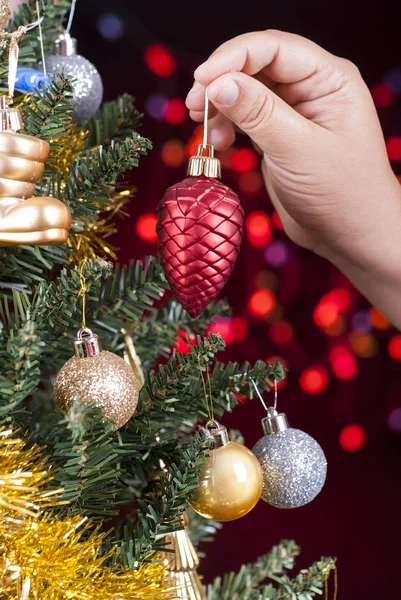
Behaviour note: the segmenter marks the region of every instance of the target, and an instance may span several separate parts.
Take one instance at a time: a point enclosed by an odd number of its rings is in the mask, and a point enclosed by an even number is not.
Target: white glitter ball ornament
[[[290,428],[285,414],[278,414],[275,409],[269,407],[267,417],[262,420],[262,425],[265,435],[254,445],[253,452],[261,464],[263,475],[263,485],[262,500],[278,508],[293,508],[300,507],[310,502],[319,494],[325,482],[327,471],[327,462],[323,451],[319,444],[310,436],[301,430]]]
[[[76,399],[83,403],[90,403],[101,409],[106,419],[114,423],[114,430],[122,427],[131,417],[136,409],[141,386],[131,368],[122,358],[115,354],[107,351],[102,351],[99,337],[87,328],[80,330],[74,343],[76,357],[69,358],[56,377],[54,388],[54,402],[61,411],[66,412],[70,409]]]
[[[95,66],[88,60],[77,53],[77,48],[76,39],[72,38],[66,31],[55,40],[55,54],[46,57],[46,68],[49,73],[60,73],[73,78],[73,88],[72,101],[73,109],[72,118],[74,122],[81,123],[86,119],[92,116],[99,108],[101,104],[103,96],[103,86],[101,78]]]

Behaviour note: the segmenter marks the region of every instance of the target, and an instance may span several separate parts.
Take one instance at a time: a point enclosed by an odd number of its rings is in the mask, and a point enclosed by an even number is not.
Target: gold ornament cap
[[[272,407],[267,409],[267,415],[262,421],[262,425],[265,435],[269,435],[277,433],[283,431],[287,430],[289,427],[288,421],[286,415],[283,413],[278,413],[277,410]]]
[[[18,109],[13,108],[9,108],[6,96],[2,95],[0,97],[0,132],[4,132],[8,131],[15,132],[22,128],[22,118],[20,113]]]
[[[81,358],[94,357],[99,355],[102,351],[101,343],[99,337],[93,333],[91,329],[86,327],[82,328],[78,331],[77,338],[74,342],[75,353],[77,358]]]
[[[61,34],[54,40],[54,44],[55,54],[59,56],[69,56],[77,54],[77,42],[76,38],[71,37],[71,35],[66,31]]]
[[[230,441],[227,429],[216,421],[215,420],[211,420],[207,422],[206,426],[202,428],[207,437],[212,438],[214,443],[215,448],[219,448],[227,445]]]
[[[197,154],[189,159],[187,171],[187,175],[192,176],[198,176],[202,175],[213,178],[221,178],[221,161],[214,156],[214,147],[209,144],[200,144],[198,148]],[[205,151],[210,153],[206,156],[203,154]]]

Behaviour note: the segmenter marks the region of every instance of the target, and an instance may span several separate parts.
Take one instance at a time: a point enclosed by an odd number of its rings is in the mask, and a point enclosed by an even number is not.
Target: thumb
[[[225,74],[217,78],[208,86],[207,91],[209,99],[216,108],[243,131],[271,158],[287,156],[293,150],[299,152],[300,139],[304,144],[306,134],[310,133],[313,124],[295,111],[266,86],[252,77],[240,72]]]

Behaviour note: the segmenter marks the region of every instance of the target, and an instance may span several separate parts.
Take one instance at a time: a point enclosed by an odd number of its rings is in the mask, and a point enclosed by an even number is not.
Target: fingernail
[[[235,80],[227,77],[223,81],[217,80],[211,84],[207,89],[209,98],[215,101],[219,104],[227,106],[231,105],[238,99],[240,91],[238,85]]]
[[[187,97],[191,94],[199,90],[203,87],[199,82],[194,82],[193,86],[190,90],[187,95]]]

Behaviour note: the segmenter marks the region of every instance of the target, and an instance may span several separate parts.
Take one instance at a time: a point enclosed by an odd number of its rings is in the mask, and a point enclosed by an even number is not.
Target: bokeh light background
[[[282,538],[293,538],[304,548],[298,565],[304,566],[323,555],[338,555],[340,600],[400,598],[398,575],[400,557],[401,361],[401,336],[375,307],[369,305],[339,271],[314,254],[297,247],[287,238],[267,196],[259,170],[259,157],[243,135],[232,149],[221,154],[224,181],[238,192],[246,213],[246,236],[236,268],[224,292],[234,310],[231,318],[217,319],[211,330],[221,332],[227,344],[224,360],[252,361],[279,357],[289,369],[288,379],[279,391],[279,407],[286,412],[292,425],[306,431],[319,440],[328,458],[328,481],[321,495],[310,506],[291,511],[280,511],[261,502],[249,516],[226,525],[213,544],[202,548],[207,554],[200,567],[207,580],[254,558]],[[313,39],[331,51],[355,61],[372,90],[386,136],[388,153],[396,173],[401,173],[401,47],[396,12],[398,3],[385,0],[372,8],[359,1],[351,3],[280,2],[280,6],[251,1],[239,11],[227,0],[194,6],[178,1],[172,3],[114,0],[80,0],[72,32],[78,37],[80,53],[95,63],[102,75],[107,100],[125,91],[136,96],[138,108],[146,113],[142,133],[153,141],[154,149],[132,176],[140,191],[130,207],[130,217],[121,222],[115,242],[121,249],[120,260],[156,253],[156,206],[168,186],[184,178],[187,158],[196,152],[203,128],[190,122],[183,100],[192,83],[192,72],[218,44],[237,34],[268,27],[290,30]],[[250,448],[261,435],[260,420],[265,414],[256,400],[234,410],[223,422],[229,427],[240,428]],[[185,351],[192,340],[179,343],[179,350]]]

